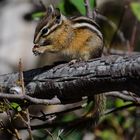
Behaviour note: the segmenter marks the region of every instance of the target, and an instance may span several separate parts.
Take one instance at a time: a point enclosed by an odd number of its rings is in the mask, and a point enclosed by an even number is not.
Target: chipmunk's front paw
[[[40,55],[43,53],[39,48],[39,46],[37,45],[35,45],[32,50],[32,51],[35,56]]]
[[[35,56],[43,54],[37,50],[34,50],[32,51]]]

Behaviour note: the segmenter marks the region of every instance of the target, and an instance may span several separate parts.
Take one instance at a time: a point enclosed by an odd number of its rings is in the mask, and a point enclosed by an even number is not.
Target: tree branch
[[[86,12],[86,16],[90,18],[93,18],[93,13],[91,9],[89,0],[84,0]]]
[[[117,97],[126,101],[129,101],[136,102],[140,103],[140,98],[138,97],[134,97],[129,94],[130,95],[126,95],[122,92],[109,92],[105,93],[106,96],[110,96]]]
[[[134,93],[140,97],[140,55],[122,56],[115,55],[113,56],[104,57],[84,62],[78,62],[74,64],[63,64],[53,67],[49,66],[37,69],[26,71],[24,73],[24,77],[25,89],[26,95],[18,95],[0,94],[0,99],[1,98],[24,100],[24,99],[32,103],[53,104],[67,104],[83,100],[82,97],[89,96],[91,97],[97,94],[106,92],[115,91],[121,91],[126,90]],[[18,78],[18,73],[12,73],[10,74],[0,75],[0,86],[2,87],[2,91],[8,93],[12,87],[16,87],[16,82]],[[12,97],[8,97],[8,95],[11,96]]]
[[[17,95],[5,93],[0,93],[0,99],[8,99],[10,101],[17,101],[18,102],[26,100],[27,101],[31,104],[36,104],[40,105],[38,104],[47,105],[53,105],[60,104],[61,103],[59,99],[55,97],[49,100],[50,99],[38,99],[34,97],[34,98],[27,95]]]

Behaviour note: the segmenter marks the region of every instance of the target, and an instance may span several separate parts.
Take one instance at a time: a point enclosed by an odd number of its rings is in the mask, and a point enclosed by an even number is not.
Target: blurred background
[[[53,64],[54,62],[62,59],[61,57],[55,54],[44,54],[40,56],[34,56],[32,52],[34,31],[38,21],[42,16],[45,11],[41,6],[39,0],[0,0],[0,74],[4,74],[17,71],[18,69],[18,63],[20,58],[22,59],[24,70],[27,70]],[[104,55],[115,54],[121,55],[134,53],[139,52],[140,48],[140,1],[138,0],[90,0],[92,10],[93,9],[97,8],[97,13],[96,20],[100,26],[104,37],[105,46]],[[140,111],[138,107],[131,107],[131,108],[116,112],[111,114],[104,117],[99,125],[96,129],[91,132],[86,132],[82,133],[78,131],[72,133],[64,137],[64,139],[69,140],[101,140],[130,140],[134,139],[135,140],[140,138]],[[83,0],[42,0],[45,5],[53,4],[56,7],[60,8],[61,12],[67,16],[85,15],[84,3]],[[119,99],[109,98],[107,104],[107,108],[118,107],[125,105],[130,103],[126,102]],[[34,131],[35,140],[41,140],[53,139],[49,135],[44,132],[44,130]],[[1,140],[10,140],[14,139],[12,135],[7,133],[1,132],[0,137]],[[33,107],[31,108],[32,114],[37,114],[43,109],[48,111],[49,109],[41,106],[35,108]],[[64,120],[70,119],[74,118],[77,114],[73,113],[68,115],[64,117]],[[24,139],[28,139],[26,132],[22,132]],[[0,115],[1,120],[6,115],[2,113]],[[59,107],[51,107],[51,109],[58,110]],[[57,129],[55,129],[54,133],[57,134]]]

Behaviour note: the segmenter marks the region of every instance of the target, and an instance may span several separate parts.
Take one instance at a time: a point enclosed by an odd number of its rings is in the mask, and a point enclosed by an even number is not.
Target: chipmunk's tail
[[[99,95],[95,95],[93,99],[92,100],[91,102],[90,100],[89,109],[88,111],[85,115],[85,117],[90,118],[92,119],[88,119],[92,121],[92,127],[95,127],[98,123],[100,119],[100,118],[104,112],[106,107],[106,98],[104,94],[97,94]]]
[[[94,98],[89,99],[89,102],[87,106],[87,114],[86,112],[83,116],[68,123],[67,122],[67,126],[62,129],[63,131],[62,130],[63,135],[67,135],[73,131],[78,131],[87,130],[89,131],[94,129],[92,128],[95,128],[99,122],[100,118],[103,114],[105,110],[106,106],[106,98],[104,94],[97,94],[99,95],[95,95]]]

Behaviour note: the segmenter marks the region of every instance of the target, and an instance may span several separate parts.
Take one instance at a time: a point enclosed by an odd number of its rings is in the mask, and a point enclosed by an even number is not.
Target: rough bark
[[[81,100],[85,96],[94,96],[95,94],[99,94],[104,92],[115,91],[121,91],[125,90],[130,91],[140,96],[140,55],[123,56],[113,55],[96,59],[90,60],[86,62],[77,62],[73,64],[68,63],[59,65],[54,67],[49,67],[47,66],[42,68],[26,71],[24,73],[25,86],[26,90],[26,94],[33,97],[45,99],[50,99],[57,96],[63,104],[76,102]],[[0,75],[0,85],[2,88],[3,92],[8,92],[12,87],[17,86],[16,82],[18,78],[18,73],[12,73],[10,74]]]

